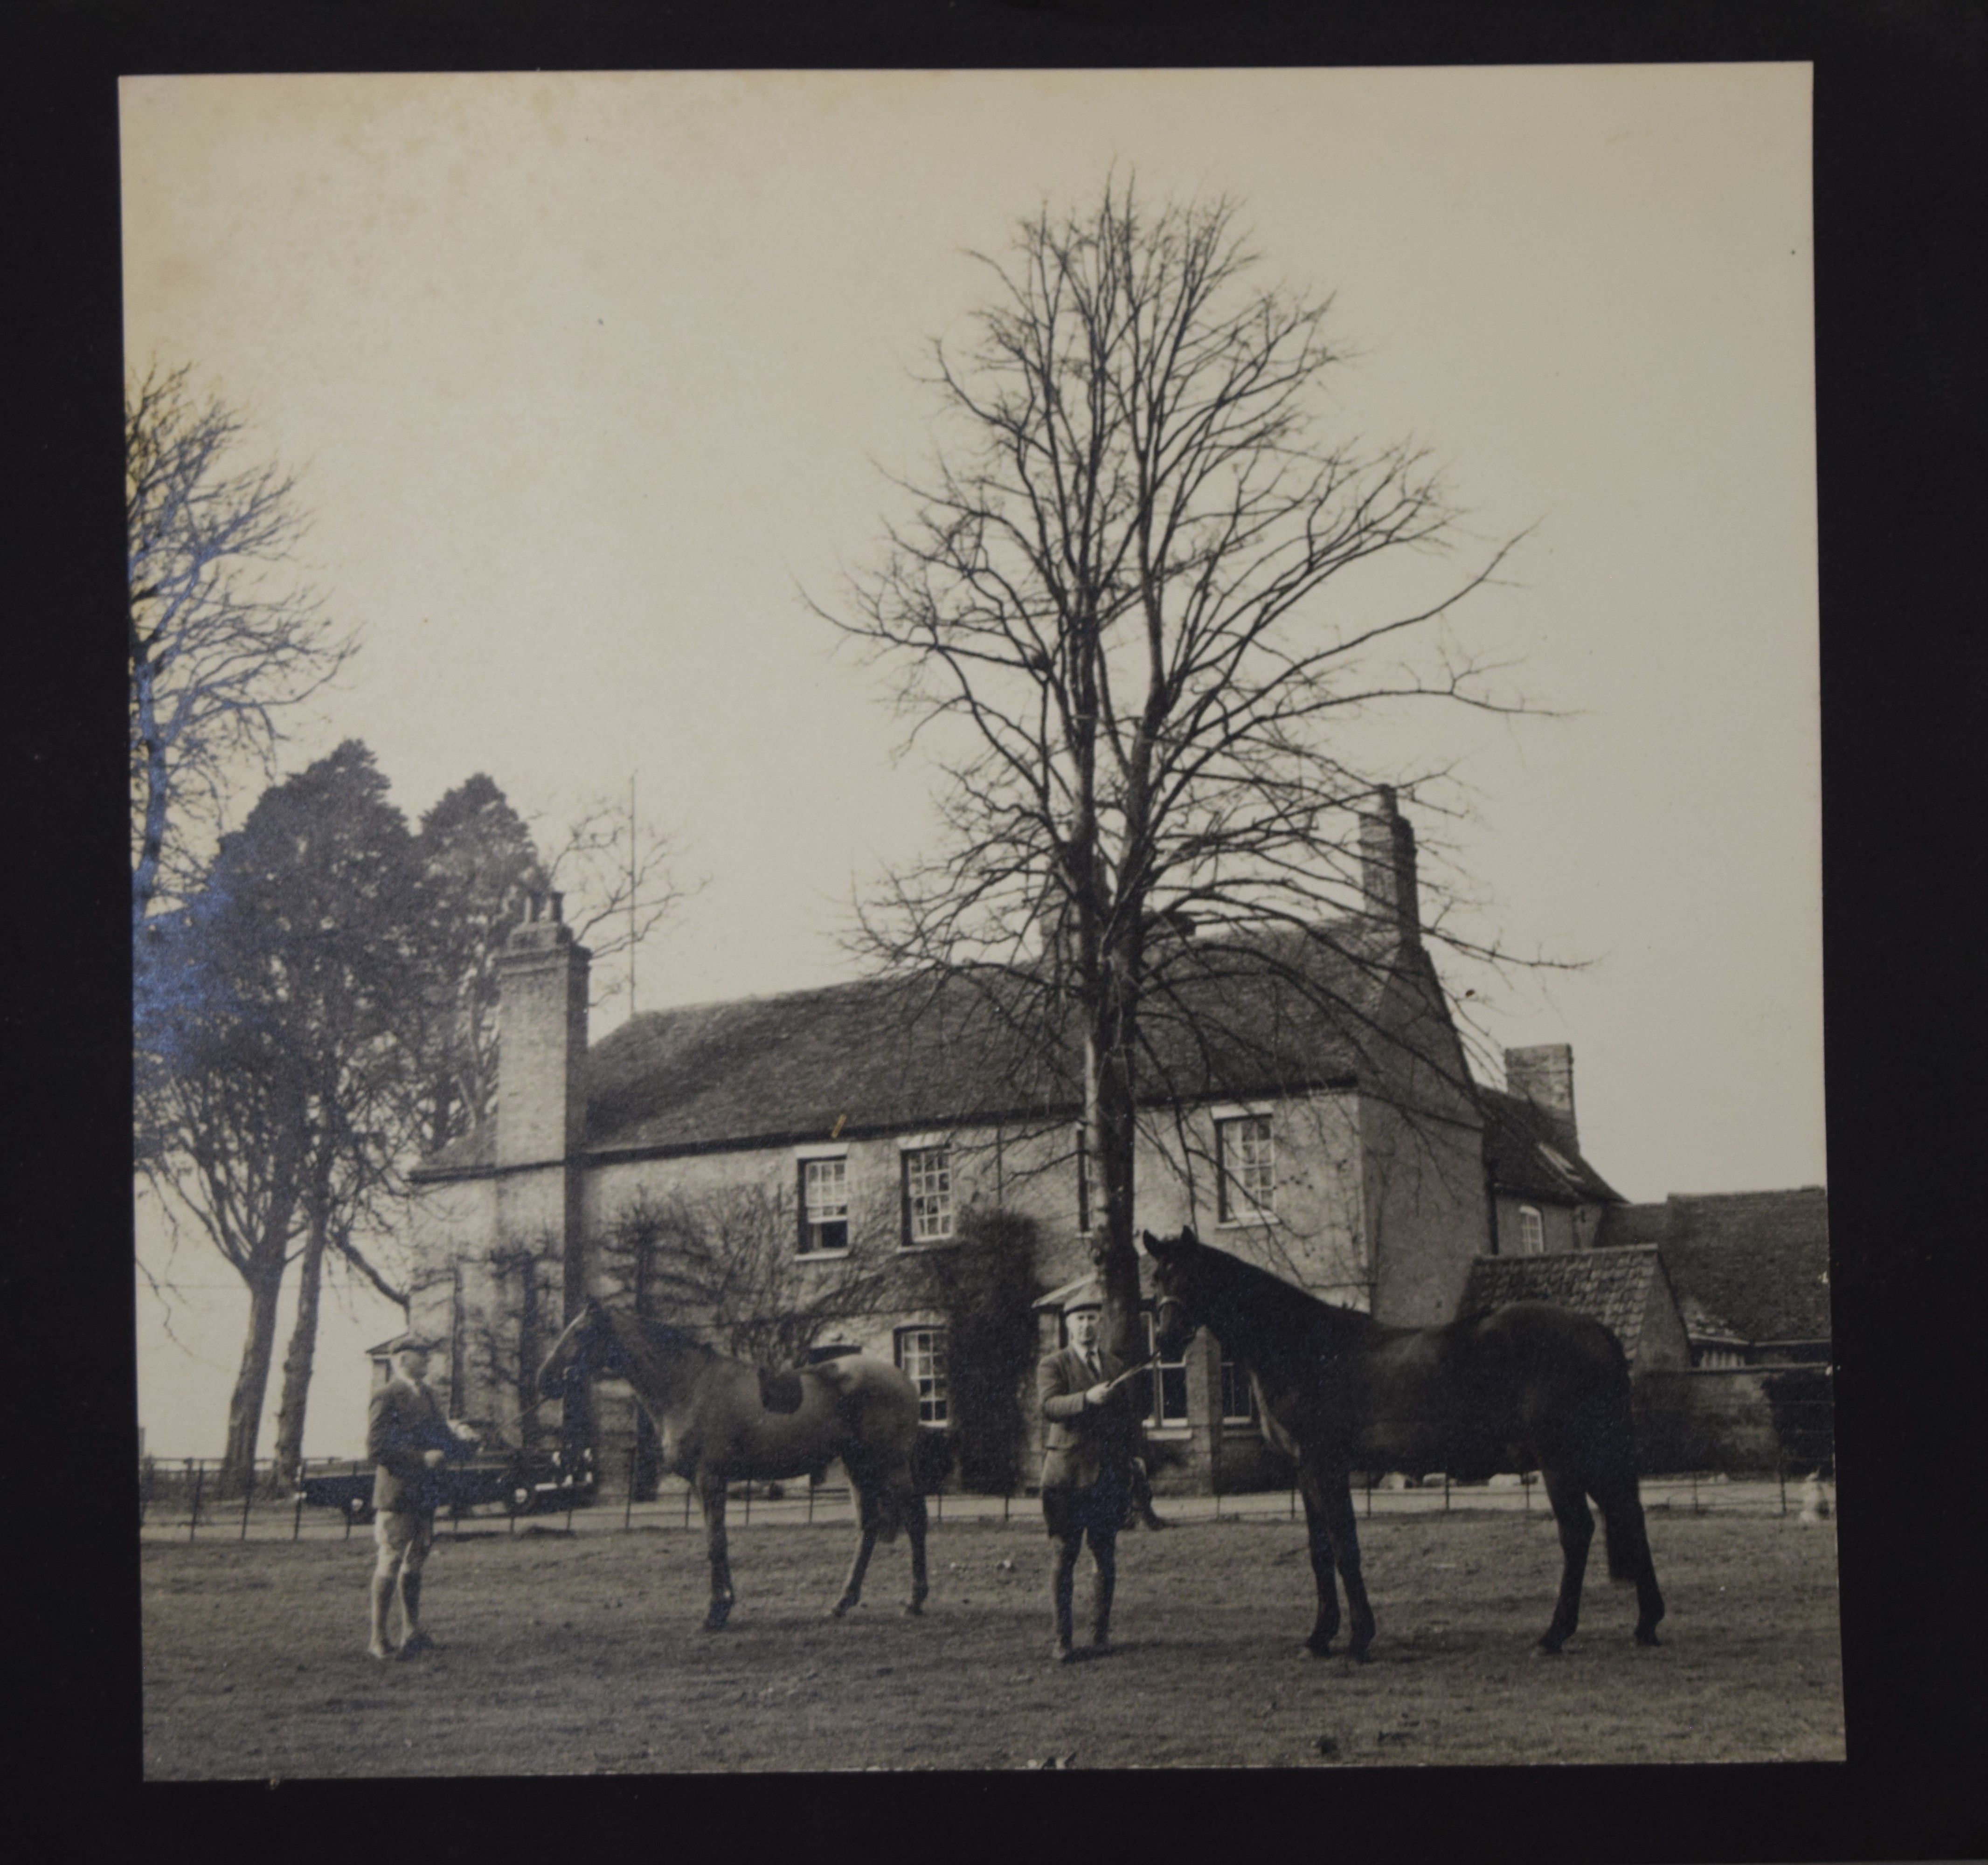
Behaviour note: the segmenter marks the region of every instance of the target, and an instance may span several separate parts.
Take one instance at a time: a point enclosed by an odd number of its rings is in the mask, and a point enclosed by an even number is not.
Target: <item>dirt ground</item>
[[[1263,1766],[1837,1760],[1844,1755],[1834,1541],[1831,1529],[1785,1519],[1656,1514],[1649,1526],[1668,1613],[1658,1650],[1632,1644],[1633,1594],[1606,1583],[1598,1536],[1581,1634],[1558,1659],[1533,1652],[1550,1613],[1559,1560],[1550,1522],[1503,1515],[1364,1523],[1366,1573],[1379,1627],[1371,1664],[1303,1657],[1312,1586],[1300,1524],[1200,1521],[1121,1537],[1116,1653],[1061,1669],[1050,1664],[1044,1539],[1036,1522],[947,1522],[931,1535],[932,1597],[921,1620],[903,1616],[909,1565],[902,1546],[879,1550],[864,1605],[842,1623],[826,1619],[852,1543],[841,1525],[756,1526],[731,1536],[739,1607],[723,1634],[698,1631],[705,1583],[702,1533],[660,1529],[583,1535],[490,1527],[437,1545],[423,1611],[439,1647],[414,1662],[377,1664],[363,1653],[370,1541],[147,1545],[142,1550],[145,1772],[151,1779],[949,1768]]]

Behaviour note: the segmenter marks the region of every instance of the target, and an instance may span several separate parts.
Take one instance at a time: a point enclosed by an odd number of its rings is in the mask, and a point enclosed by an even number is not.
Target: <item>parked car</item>
[[[481,1450],[468,1458],[444,1465],[438,1473],[441,1494],[441,1508],[458,1516],[479,1507],[497,1506],[513,1515],[559,1512],[591,1501],[596,1486],[593,1451],[583,1450],[577,1476],[566,1471],[560,1450],[531,1451],[497,1444]],[[371,1522],[374,1466],[354,1461],[342,1470],[304,1475],[296,1493],[304,1504],[337,1509],[357,1523]]]

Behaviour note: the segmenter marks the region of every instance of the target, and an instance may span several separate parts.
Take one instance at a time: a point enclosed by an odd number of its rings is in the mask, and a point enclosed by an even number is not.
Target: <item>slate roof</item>
[[[1665,1273],[1658,1250],[1647,1245],[1608,1251],[1587,1250],[1522,1257],[1484,1255],[1475,1259],[1458,1311],[1459,1316],[1520,1301],[1545,1302],[1594,1317],[1610,1328],[1632,1358],[1637,1351],[1652,1289]]]
[[[1598,1251],[1658,1242],[1681,1302],[1688,1298],[1745,1341],[1759,1343],[1826,1340],[1831,1337],[1827,1195],[1823,1188],[1725,1194],[1674,1195],[1661,1204],[1625,1205],[1605,1212],[1596,1238]]]
[[[1487,1168],[1494,1191],[1564,1206],[1595,1202],[1617,1204],[1621,1198],[1581,1155],[1565,1123],[1534,1103],[1500,1090],[1481,1087],[1477,1093],[1484,1120],[1484,1144]]]
[[[1045,1036],[1024,1021],[1026,995],[1015,981],[992,971],[945,979],[867,980],[809,991],[666,1009],[634,1017],[589,1049],[584,1148],[593,1155],[794,1143],[829,1137],[951,1125],[978,1119],[1073,1117],[1080,1104],[1077,1046],[1068,1029]],[[1374,1073],[1390,1059],[1391,982],[1404,976],[1434,983],[1426,958],[1391,927],[1351,919],[1303,930],[1183,941],[1165,954],[1142,1012],[1143,1072],[1157,1099],[1169,1092],[1188,1100],[1262,1095],[1352,1083]],[[488,1123],[428,1161],[422,1176],[487,1170],[495,1156]]]

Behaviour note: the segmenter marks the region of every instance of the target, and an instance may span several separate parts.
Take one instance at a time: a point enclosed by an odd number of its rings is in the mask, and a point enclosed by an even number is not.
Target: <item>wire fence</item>
[[[307,1502],[302,1492],[276,1488],[265,1462],[245,1495],[221,1495],[219,1458],[147,1459],[139,1469],[140,1537],[146,1543],[224,1540],[290,1542],[371,1540],[370,1499],[336,1508]],[[702,1516],[689,1483],[665,1477],[645,1498],[631,1481],[583,1501],[567,1495],[566,1506],[522,1509],[509,1503],[439,1512],[437,1534],[452,1539],[654,1531],[702,1532]],[[1643,1477],[1640,1488],[1646,1513],[1827,1519],[1834,1515],[1834,1478],[1787,1460],[1766,1473],[1699,1471]],[[1552,1519],[1537,1471],[1466,1484],[1439,1474],[1357,1481],[1354,1508],[1361,1519],[1494,1513]],[[789,1484],[739,1484],[729,1491],[727,1528],[854,1525],[854,1502],[847,1484],[799,1481]],[[1301,1521],[1304,1510],[1297,1488],[1156,1496],[1154,1506],[1162,1522]],[[930,1522],[1018,1525],[1041,1532],[1040,1499],[1031,1488],[1003,1495],[942,1491],[927,1498]],[[371,1465],[353,1460],[310,1460],[305,1475],[352,1478],[347,1489],[366,1495]]]

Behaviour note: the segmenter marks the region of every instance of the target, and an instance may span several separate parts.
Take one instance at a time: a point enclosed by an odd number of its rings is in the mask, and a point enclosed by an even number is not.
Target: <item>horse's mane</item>
[[[717,1350],[694,1339],[691,1335],[669,1323],[626,1308],[610,1308],[603,1303],[599,1311],[614,1332],[630,1331],[644,1344],[656,1350],[668,1352],[691,1352],[717,1358]]]
[[[1201,1247],[1210,1292],[1232,1302],[1257,1340],[1224,1342],[1226,1346],[1246,1357],[1253,1346],[1296,1348],[1323,1330],[1337,1335],[1365,1332],[1378,1325],[1365,1313],[1327,1302],[1237,1256],[1205,1245]]]

